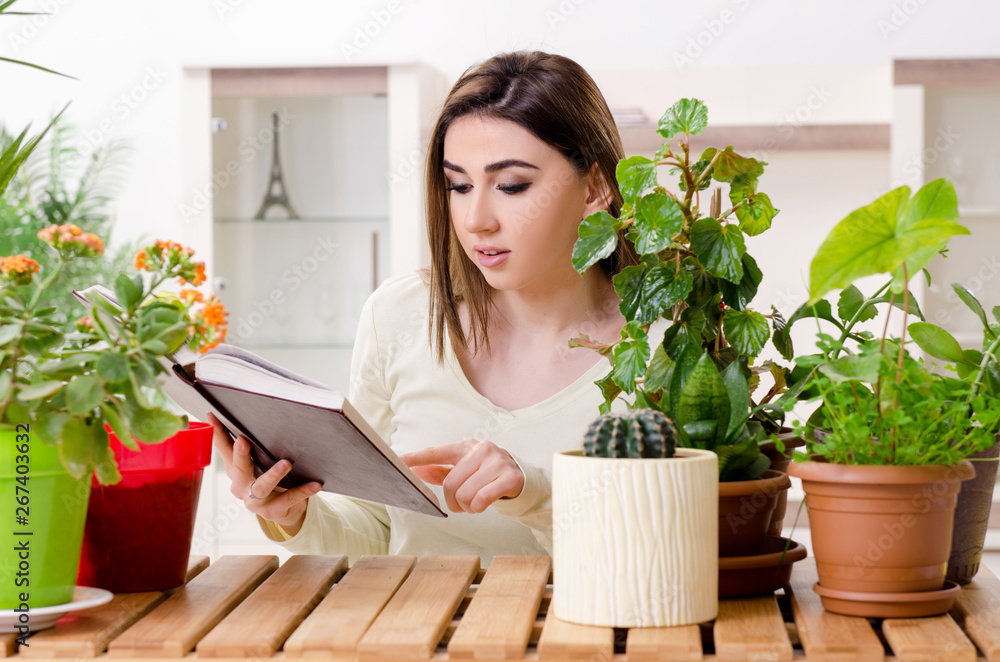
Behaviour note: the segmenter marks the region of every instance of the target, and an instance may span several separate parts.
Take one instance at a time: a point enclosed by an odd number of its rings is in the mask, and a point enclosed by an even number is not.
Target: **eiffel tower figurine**
[[[273,133],[273,155],[269,182],[266,195],[254,218],[263,219],[267,210],[275,206],[284,207],[290,218],[297,218],[298,214],[294,209],[287,194],[283,180],[283,175],[279,158],[279,144],[278,113],[274,111],[272,115]],[[274,190],[277,185],[277,191]]]

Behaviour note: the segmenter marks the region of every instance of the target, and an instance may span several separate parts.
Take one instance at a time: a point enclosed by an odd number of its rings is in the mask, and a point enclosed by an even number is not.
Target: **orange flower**
[[[202,293],[193,289],[182,289],[179,293],[179,298],[189,303],[195,302],[200,303],[204,303],[204,297]]]
[[[224,326],[226,323],[225,318],[228,314],[217,297],[210,297],[201,311],[201,315],[207,325],[218,327]]]
[[[64,255],[78,255],[86,257],[94,257],[102,255],[104,251],[104,245],[101,239],[94,234],[85,232],[73,224],[53,224],[37,232],[37,237],[57,250]]]
[[[16,255],[7,257],[0,257],[0,274],[17,285],[26,285],[30,283],[34,274],[38,272],[40,267],[38,262],[24,255]]]
[[[148,269],[148,256],[145,250],[140,250],[136,255],[134,265],[137,270],[144,270]]]

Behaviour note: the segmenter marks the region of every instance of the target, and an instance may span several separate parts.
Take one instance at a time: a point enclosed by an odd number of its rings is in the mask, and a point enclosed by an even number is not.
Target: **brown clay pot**
[[[805,440],[793,433],[790,428],[784,428],[778,435],[785,447],[784,452],[779,451],[774,442],[768,442],[760,446],[760,451],[771,461],[769,469],[785,473],[791,459],[794,449],[805,446]],[[787,508],[787,490],[783,490],[779,494],[766,535],[780,537]]]
[[[790,475],[801,478],[809,511],[810,529],[820,586],[833,590],[863,593],[894,593],[940,591],[944,585],[946,564],[950,551],[954,508],[961,483],[976,474],[970,462],[964,461],[953,466],[867,466],[830,464],[819,462],[790,463],[788,470]]]
[[[789,477],[783,473],[768,469],[760,479],[749,481],[719,482],[719,557],[748,556],[759,554],[765,542],[772,517],[779,495],[787,491],[791,484]]]
[[[974,479],[963,482],[957,500],[954,518],[951,553],[948,562],[946,578],[960,584],[965,584],[971,581],[979,569],[982,550],[987,530],[998,463],[997,459],[1000,454],[1000,434],[994,445],[969,457],[984,459],[972,462],[976,474]]]

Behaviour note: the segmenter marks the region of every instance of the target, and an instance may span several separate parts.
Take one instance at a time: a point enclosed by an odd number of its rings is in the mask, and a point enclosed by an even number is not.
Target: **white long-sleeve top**
[[[585,429],[597,415],[602,396],[594,382],[608,373],[611,363],[595,354],[595,365],[568,387],[532,406],[511,411],[496,406],[472,387],[447,339],[444,363],[438,362],[428,340],[429,290],[417,272],[388,279],[373,293],[363,308],[352,359],[349,400],[398,454],[472,438],[491,441],[509,452],[525,473],[525,487],[516,498],[499,500],[481,514],[451,513],[445,519],[323,492],[310,498],[304,523],[296,536],[289,536],[275,523],[259,519],[266,535],[294,553],[347,554],[352,562],[362,554],[401,554],[405,555],[454,554],[479,555],[486,566],[494,555],[550,554],[552,533],[551,490],[552,455],[558,451],[581,448]],[[431,486],[443,507],[443,489]]]

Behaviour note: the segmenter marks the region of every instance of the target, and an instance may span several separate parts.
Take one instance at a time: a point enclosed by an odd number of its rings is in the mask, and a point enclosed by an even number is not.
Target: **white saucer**
[[[27,612],[30,619],[28,623],[31,633],[53,626],[59,618],[71,612],[90,608],[107,603],[113,598],[113,593],[103,589],[78,586],[74,588],[73,601],[64,604],[32,608]],[[11,610],[0,610],[0,633],[18,633],[19,619],[22,613]]]

